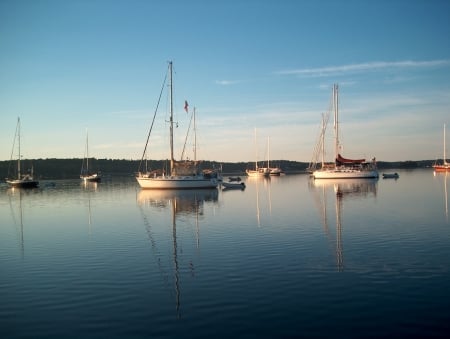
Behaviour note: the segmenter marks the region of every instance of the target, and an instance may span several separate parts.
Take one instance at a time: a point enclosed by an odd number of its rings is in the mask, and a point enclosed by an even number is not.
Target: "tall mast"
[[[18,179],[22,178],[21,177],[21,165],[20,160],[21,156],[20,141],[20,117],[18,117]]]
[[[443,163],[446,164],[447,164],[446,157],[446,125],[444,122],[444,154]]]
[[[172,72],[172,61],[169,62],[170,83],[170,133],[170,138],[171,158],[171,174],[173,173],[174,163],[173,142],[173,93]]]
[[[194,121],[194,162],[198,161],[197,160],[197,156],[196,154],[197,148],[197,144],[196,127],[196,108],[194,107],[193,117]]]
[[[333,88],[333,95],[334,115],[334,119],[335,139],[335,162],[338,157],[339,149],[339,131],[338,110],[338,85],[334,83]]]
[[[86,127],[86,174],[89,174],[89,153],[88,144],[89,146],[88,139],[88,130]]]

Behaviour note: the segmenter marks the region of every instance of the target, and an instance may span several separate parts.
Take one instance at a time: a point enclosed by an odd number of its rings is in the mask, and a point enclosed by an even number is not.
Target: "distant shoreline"
[[[82,158],[64,159],[55,159],[25,159],[21,160],[23,173],[33,168],[35,177],[41,180],[50,179],[66,179],[79,178],[82,162]],[[104,159],[90,158],[90,167],[95,171],[101,171],[104,175],[117,176],[133,176],[138,171],[140,160],[110,159]],[[246,169],[254,167],[254,161],[244,162],[230,162],[202,161],[202,169],[214,169],[221,170],[223,176],[232,176],[239,175],[244,176]],[[437,160],[420,160],[418,161],[403,161],[389,162],[381,161],[377,162],[379,170],[399,169],[431,168]],[[287,174],[306,174],[309,163],[303,162],[284,160],[275,160],[270,162],[280,168]],[[8,176],[8,172],[15,168],[15,163],[10,161],[0,161],[0,180],[2,181]],[[150,169],[159,169],[167,167],[167,160],[149,160],[148,162]]]

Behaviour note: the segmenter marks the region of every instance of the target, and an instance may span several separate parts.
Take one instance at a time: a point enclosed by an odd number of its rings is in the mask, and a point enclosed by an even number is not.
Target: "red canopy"
[[[343,158],[339,153],[338,156],[336,160],[336,163],[341,164],[360,164],[365,162],[365,159],[349,159]]]

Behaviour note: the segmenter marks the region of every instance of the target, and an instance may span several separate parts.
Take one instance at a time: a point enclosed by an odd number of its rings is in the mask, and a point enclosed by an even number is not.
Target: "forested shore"
[[[78,178],[83,160],[78,158],[70,159],[22,159],[22,174],[33,170],[34,174],[37,179],[69,179]],[[140,160],[110,159],[100,159],[92,158],[88,160],[90,168],[94,171],[101,171],[104,175],[117,176],[132,176],[139,170]],[[225,174],[243,174],[247,168],[254,168],[254,162],[228,162],[202,161],[202,169],[216,169],[220,170]],[[435,162],[435,160],[421,160],[419,161],[378,162],[378,169],[409,169],[431,167]],[[299,173],[305,172],[310,163],[284,160],[273,160],[271,164],[281,167],[286,174]],[[16,165],[15,161],[0,161],[0,177],[2,181],[7,177],[12,175],[16,169]],[[149,160],[147,164],[147,169],[158,169],[167,168],[168,164],[168,160]],[[141,164],[143,171],[145,168],[145,164]]]

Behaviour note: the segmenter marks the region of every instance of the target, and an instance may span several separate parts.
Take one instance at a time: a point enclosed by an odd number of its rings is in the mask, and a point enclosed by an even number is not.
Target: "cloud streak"
[[[314,68],[307,68],[291,70],[278,71],[274,74],[283,75],[296,75],[319,76],[324,76],[347,73],[362,72],[384,69],[403,68],[417,68],[440,67],[445,67],[450,65],[450,60],[415,61],[405,60],[406,61],[389,62],[381,61],[362,63],[351,64],[338,66],[333,66]]]

